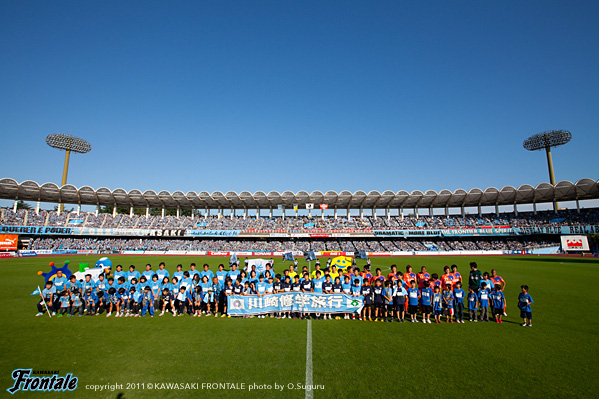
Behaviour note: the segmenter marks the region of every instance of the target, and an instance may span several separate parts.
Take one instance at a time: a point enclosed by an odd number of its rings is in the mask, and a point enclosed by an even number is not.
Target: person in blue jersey
[[[374,317],[374,321],[377,322],[381,320],[383,314],[384,300],[384,287],[382,284],[382,280],[378,279],[374,279],[374,284],[372,289],[373,293],[373,301],[375,313]]]
[[[202,276],[200,272],[196,269],[196,265],[195,263],[191,263],[190,266],[189,274],[192,279],[193,279],[195,275],[199,275],[201,279]]]
[[[384,298],[385,302],[385,322],[392,322],[394,313],[394,303],[393,280],[390,279],[385,282]]]
[[[433,312],[435,320],[437,324],[441,323],[441,318],[443,311],[443,296],[441,292],[441,289],[440,285],[433,285]]]
[[[211,312],[210,303],[214,302],[213,295],[214,295],[212,283],[209,279],[208,275],[203,275],[200,285],[202,292],[202,300],[201,304],[203,309],[205,309],[206,316],[210,316]]]
[[[274,294],[274,278],[273,276],[269,276],[268,280],[266,281],[267,285],[267,295],[271,295]]]
[[[528,292],[530,288],[526,285],[521,285],[521,291],[518,297],[518,306],[520,310],[520,316],[523,320],[522,326],[532,327],[532,313],[531,306],[534,302],[531,295]]]
[[[453,288],[452,284],[447,283],[443,292],[443,300],[446,317],[446,322],[453,323],[454,307],[454,303]]]
[[[129,315],[130,311],[130,295],[128,290],[124,288],[120,288],[119,290],[120,300],[121,301],[120,306],[120,317],[125,317]]]
[[[432,289],[426,283],[420,291],[421,299],[422,315],[422,319],[423,323],[431,324],[430,317],[432,310],[432,298],[434,293]]]
[[[146,264],[145,269],[142,274],[144,276],[145,276],[147,281],[151,281],[152,277],[155,273],[152,269],[151,264]]]
[[[300,280],[300,276],[297,274],[295,274],[293,283],[291,283],[291,291],[296,293],[301,292],[301,288],[302,286]],[[300,312],[293,312],[292,311],[291,316],[293,319],[298,318],[300,318]]]
[[[225,280],[227,276],[228,272],[224,270],[224,266],[223,264],[219,264],[218,269],[217,273],[216,271],[216,276],[218,280],[218,282],[222,289],[223,286],[224,288],[225,282]]]
[[[234,286],[233,284],[233,289],[234,295],[242,295],[243,293],[244,288],[244,284],[242,281],[242,280],[241,276],[238,276],[237,280],[236,280]]]
[[[194,292],[193,301],[193,316],[196,317],[201,317],[202,313],[201,314],[202,300],[202,287],[198,285],[195,288],[192,292]]]
[[[117,317],[119,316],[121,300],[121,295],[120,297],[119,291],[124,288],[119,288],[119,290],[115,290],[115,292],[114,293],[110,293],[111,297],[107,317],[110,317],[114,309],[115,313],[116,318]]]
[[[213,292],[212,301],[211,306],[214,312],[214,316],[218,316],[219,308],[219,300],[221,292],[221,287],[216,276],[212,278],[212,284],[211,284]]]
[[[84,293],[87,289],[95,290],[95,283],[91,278],[91,274],[86,274],[82,283],[82,287],[81,287]]]
[[[360,288],[360,295],[363,296],[363,307],[361,313],[360,320],[368,320],[372,321],[372,306],[373,302],[372,293],[372,288],[368,279],[364,279],[361,287]]]
[[[407,290],[408,294],[408,313],[410,314],[412,323],[418,323],[417,317],[419,301],[421,296],[420,297],[420,292],[416,286],[416,279],[410,281],[410,286]]]
[[[173,278],[177,278],[177,281],[181,282],[184,277],[184,273],[182,270],[182,266],[183,265],[179,264],[176,266],[176,270],[173,275]]]
[[[161,281],[160,288],[161,292],[166,288],[168,291],[172,293],[173,291],[173,284],[170,282],[169,277],[164,277]]]
[[[349,274],[344,276],[342,284],[341,283],[342,288],[342,292],[347,295],[351,295],[352,291],[352,286],[350,278],[351,274]],[[350,319],[350,313],[344,313],[343,315],[344,319]]]
[[[404,287],[404,283],[400,276],[394,283],[394,302],[396,309],[396,314],[398,321],[403,323],[405,320],[405,308],[406,298],[408,294],[406,289]]]
[[[140,281],[141,275],[138,271],[135,270],[135,266],[130,264],[129,271],[127,274],[127,281],[129,281],[130,282],[132,278],[137,278],[139,282]]]
[[[314,275],[312,279],[312,282],[313,292],[317,293],[321,293],[323,292],[322,287],[324,280],[321,275],[321,271],[317,271]]]
[[[136,278],[132,279],[128,286],[127,285],[126,289],[135,288],[137,292],[143,292],[143,288],[138,282]],[[118,285],[114,287],[116,288],[120,288]],[[126,288],[124,287],[126,286],[122,285],[123,288]]]
[[[302,276],[304,277],[302,281],[301,282],[301,291],[304,293],[309,293],[313,292],[313,284],[312,279],[311,281],[307,272]]]
[[[469,287],[469,292],[467,296],[467,300],[469,313],[469,321],[472,322],[472,321],[477,322],[478,300],[478,296],[473,285],[472,285],[470,286]]]
[[[66,293],[66,284],[68,280],[63,274],[61,270],[57,270],[56,274],[53,280],[53,284],[56,290],[56,293],[59,294]]]
[[[267,273],[271,273],[269,274],[274,277],[275,275],[274,269],[272,268],[270,264],[268,264],[265,266],[265,270],[264,273],[269,272]]]
[[[188,293],[185,287],[180,287],[178,293],[177,293],[175,302],[176,308],[174,315],[178,315],[181,316],[184,314],[187,300],[188,300]]]
[[[458,280],[455,285],[453,292],[454,300],[454,307],[456,319],[456,323],[464,323],[463,318],[464,308],[464,304],[465,292],[462,288],[462,284],[461,280]]]
[[[160,303],[159,305],[160,300],[161,290],[161,284],[159,280],[158,279],[158,275],[154,274],[151,281],[148,285],[150,288],[155,299],[154,305],[154,309],[159,309],[160,307]]]
[[[107,312],[107,308],[105,304],[105,296],[107,293],[107,291],[100,291],[96,293],[95,294],[97,298],[97,301],[93,310],[93,314],[96,316],[100,315],[105,309]],[[86,311],[85,304],[85,303],[82,297],[82,305],[84,313]]]
[[[150,316],[150,317],[154,317],[154,296],[150,287],[146,286],[144,290],[142,301],[142,307],[141,314],[142,318],[149,310]]]
[[[195,292],[195,288],[201,283],[201,280],[199,275],[194,275],[191,279],[191,290]],[[189,287],[188,288],[189,290]]]
[[[146,278],[144,277],[146,276],[141,276],[140,280],[139,278],[138,289],[143,293],[144,291],[146,286],[148,286],[148,283]],[[118,288],[122,288],[121,287],[125,288],[125,283],[118,285]],[[131,283],[129,283],[129,288],[131,285]],[[133,282],[133,280],[130,281]]]
[[[73,273],[69,278],[69,280],[65,285],[66,288],[69,293],[72,293],[74,289],[78,289],[79,291],[80,286],[79,282],[76,279],[76,277]]]
[[[331,280],[331,276],[328,274],[325,275],[322,287],[323,293],[326,294],[332,294],[333,292],[334,283]],[[331,313],[324,313],[323,317],[326,321],[327,317],[330,321],[331,317]]]
[[[227,277],[229,277],[233,283],[234,282],[235,282],[240,273],[240,272],[238,269],[237,264],[234,263],[231,267],[231,270],[227,273]]]
[[[107,281],[106,281],[104,273],[102,273],[98,275],[98,279],[95,283],[95,288],[96,294],[102,291],[102,292],[106,290]]]
[[[257,295],[253,287],[250,283],[249,280],[246,280],[244,284],[244,289],[243,287],[242,295],[247,296]]]
[[[480,322],[489,322],[489,305],[490,305],[489,301],[490,291],[487,286],[486,282],[482,281],[481,280],[480,287],[478,294],[480,311]]]
[[[355,297],[361,296],[361,288],[362,284],[359,279],[355,279],[352,281],[351,290],[351,295]]]
[[[256,294],[260,297],[262,297],[266,295],[267,284],[264,280],[264,276],[261,274],[259,277],[259,281],[255,284],[255,288]],[[266,316],[262,314],[260,314],[256,317],[260,318],[264,318]]]
[[[203,265],[203,270],[200,274],[201,278],[203,279],[204,276],[207,276],[210,282],[214,276],[214,273],[209,269],[209,265],[207,263]]]
[[[61,317],[66,314],[69,314],[70,306],[70,296],[65,292],[60,292],[55,296],[58,298],[57,301],[59,305],[58,312],[58,317]]]
[[[170,309],[174,316],[176,315],[175,304],[175,297],[171,291],[167,288],[163,288],[162,291],[162,310],[159,316],[162,316]]]
[[[163,281],[165,277],[170,277],[170,273],[166,270],[164,262],[160,262],[159,267],[155,274],[159,275],[158,276],[159,281]]]
[[[74,312],[78,310],[78,317],[81,317],[83,315],[84,305],[80,296],[79,290],[75,287],[70,293],[71,306],[70,311],[70,316],[74,316]]]
[[[170,293],[171,292],[176,296],[179,291],[181,286],[180,281],[177,277],[173,277],[171,281],[172,289],[169,289]]]
[[[356,285],[356,280],[358,280],[358,284],[357,285],[361,286],[363,284],[363,280],[364,280],[360,273],[360,269],[359,268],[355,268],[353,271],[353,275],[351,277],[351,282]]]
[[[84,293],[83,300],[86,309],[85,310],[89,316],[94,315],[96,311],[96,306],[98,302],[98,298],[96,294],[94,293],[92,289],[87,289]]]
[[[117,288],[117,284],[115,284],[115,281],[113,277],[109,277],[107,280],[107,282],[103,291],[105,293],[111,288]],[[82,288],[83,287],[80,287],[80,291]]]
[[[223,291],[224,298],[223,309],[223,315],[225,315],[230,318],[231,317],[228,313],[227,304],[228,303],[227,298],[232,295],[234,295],[234,290],[231,278],[227,277],[225,280],[225,285]]]
[[[495,284],[493,291],[491,293],[490,298],[492,303],[493,315],[494,313],[496,323],[502,323],[502,318],[505,302],[505,297],[502,291],[500,284]]]
[[[183,278],[182,278],[180,283],[180,287],[184,287],[187,291],[188,290],[192,289],[192,279],[190,276],[188,271],[185,271],[183,274]]]
[[[112,278],[117,281],[119,277],[127,277],[127,273],[122,270],[122,264],[121,266],[120,264],[116,266],[116,270],[113,274]]]
[[[129,290],[129,304],[130,310],[128,316],[129,317],[138,317],[139,315],[139,305],[141,301],[142,294],[141,293],[137,291],[135,287],[131,287]]]
[[[250,273],[248,280],[249,280],[250,284],[254,286],[254,290],[255,289],[255,285],[258,281],[258,277],[256,271],[254,270],[253,269]]]

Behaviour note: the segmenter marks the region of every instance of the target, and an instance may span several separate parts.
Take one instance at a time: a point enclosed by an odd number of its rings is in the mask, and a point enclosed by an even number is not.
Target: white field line
[[[307,325],[307,333],[306,356],[306,380],[305,399],[312,399],[314,395],[312,390],[313,380],[312,350],[312,333],[311,320],[312,319],[308,318]]]

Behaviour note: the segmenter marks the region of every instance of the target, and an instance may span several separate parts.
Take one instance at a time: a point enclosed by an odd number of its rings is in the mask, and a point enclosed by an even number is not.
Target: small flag
[[[306,261],[309,261],[316,260],[316,257],[314,251],[306,251],[308,252],[304,252],[304,256]]]
[[[294,258],[292,252],[288,252],[283,254],[283,261],[294,261]]]
[[[294,210],[297,211],[299,209],[298,204],[294,204],[293,207]]]
[[[314,209],[314,204],[312,203],[307,203],[306,205],[306,209]]]
[[[320,209],[323,210],[328,209],[328,204],[320,204]]]
[[[36,288],[30,295],[32,296],[35,295],[39,295],[41,294],[39,288],[40,287]]]

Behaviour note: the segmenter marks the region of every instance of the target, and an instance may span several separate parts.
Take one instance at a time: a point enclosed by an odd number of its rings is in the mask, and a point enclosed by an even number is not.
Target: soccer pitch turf
[[[440,276],[444,265],[456,264],[466,282],[471,261],[476,261],[483,272],[495,268],[506,281],[507,314],[503,324],[489,323],[442,324],[382,323],[347,320],[316,320],[311,322],[313,384],[319,386],[312,393],[314,398],[428,397],[597,397],[598,324],[593,282],[599,280],[599,259],[512,256],[506,257],[424,257],[372,258],[372,268],[381,267],[385,273],[393,263],[402,271],[410,263],[417,272],[423,265]],[[37,297],[29,295],[43,280],[36,271],[48,271],[51,260],[60,266],[68,259],[74,272],[79,262],[94,263],[100,256],[82,256],[6,259],[0,260],[0,280],[5,286],[0,292],[2,347],[0,381],[4,390],[14,385],[10,374],[14,369],[57,370],[61,376],[71,373],[79,379],[75,392],[16,392],[18,396],[43,398],[61,396],[101,398],[252,397],[307,398],[302,386],[306,383],[308,322],[304,320],[169,317],[122,318],[90,317],[61,318],[35,317]],[[187,269],[190,263],[209,264],[214,271],[219,263],[228,264],[228,258],[184,257],[110,256],[113,264],[134,265],[141,271],[147,262],[155,267],[164,260],[171,274],[179,262]],[[533,328],[521,327],[516,301],[522,283],[529,285],[533,300]],[[147,384],[198,383],[197,390],[148,390]],[[202,383],[224,383],[245,384],[245,389],[202,389]],[[123,388],[99,392],[87,390],[85,386],[121,384]],[[252,384],[271,385],[272,389],[247,390]],[[275,259],[277,273],[290,263]],[[285,387],[282,391],[273,389],[275,384]],[[135,384],[134,389],[126,389],[128,384]]]

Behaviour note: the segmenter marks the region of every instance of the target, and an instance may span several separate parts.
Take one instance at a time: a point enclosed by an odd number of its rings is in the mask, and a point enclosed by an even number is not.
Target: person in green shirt
[[[480,283],[482,280],[482,272],[478,270],[476,262],[471,262],[470,265],[471,270],[469,276],[469,286],[472,286],[476,288],[476,292],[480,287]]]

